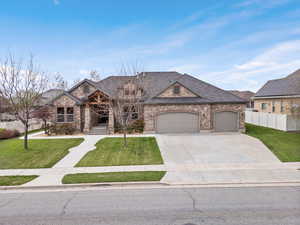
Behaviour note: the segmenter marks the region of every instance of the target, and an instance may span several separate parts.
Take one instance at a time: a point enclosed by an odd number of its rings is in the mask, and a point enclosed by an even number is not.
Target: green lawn
[[[65,175],[62,181],[63,184],[90,183],[94,183],[113,182],[125,182],[146,181],[160,181],[163,176],[164,176],[166,172],[164,171],[139,171],[135,172],[116,172],[98,173],[94,173],[72,174]]]
[[[34,179],[39,176],[0,176],[0,186],[12,186],[21,185],[26,183]]]
[[[107,166],[132,165],[144,165],[159,164],[163,164],[163,160],[160,153],[158,146],[154,137],[131,137],[127,138],[128,142],[128,147],[124,149],[123,142],[123,138],[105,138],[99,141],[96,145],[96,149],[86,154],[76,166],[79,167]]]
[[[300,162],[300,133],[291,133],[277,130],[269,128],[257,126],[250,124],[246,124],[246,134],[257,138],[261,140],[279,159],[284,162]]]
[[[82,138],[78,138],[74,139],[59,139],[29,140],[29,150],[23,150],[23,140],[17,139],[0,140],[0,169],[10,169],[33,168],[50,168],[66,155],[69,153],[68,149],[76,146],[80,144],[83,140]]]

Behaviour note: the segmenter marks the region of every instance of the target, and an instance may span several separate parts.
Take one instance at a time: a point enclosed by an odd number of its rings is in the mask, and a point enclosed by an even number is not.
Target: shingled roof
[[[144,100],[146,104],[187,104],[212,103],[245,103],[245,100],[234,95],[229,92],[216,87],[187,74],[183,74],[176,72],[173,71],[169,72],[144,72],[140,74],[141,78],[143,82],[146,95]],[[130,81],[134,76],[111,76],[97,83],[98,88],[108,93],[113,97],[117,94],[118,88],[122,87],[126,82]],[[171,85],[177,82],[186,87],[200,97],[182,98],[161,98],[157,97],[160,93]]]
[[[268,81],[255,95],[254,97],[262,97],[283,96],[287,96],[300,95],[300,69],[284,78],[280,79],[272,80]]]

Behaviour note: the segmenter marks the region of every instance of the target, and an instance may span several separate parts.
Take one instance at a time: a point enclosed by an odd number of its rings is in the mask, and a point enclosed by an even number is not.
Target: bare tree
[[[91,70],[89,74],[90,75],[90,79],[96,82],[100,81],[100,73],[96,70]]]
[[[77,78],[73,80],[72,83],[72,87],[79,83],[81,80],[80,78]]]
[[[127,67],[123,66],[121,70],[120,75],[127,77],[126,82],[119,87],[116,95],[110,102],[114,117],[116,123],[119,125],[124,137],[124,146],[127,147],[127,135],[128,129],[131,123],[141,114],[142,106],[142,102],[144,94],[144,86],[145,82],[143,79],[143,75],[137,71],[136,67]]]
[[[28,138],[29,120],[41,95],[45,90],[47,88],[48,82],[44,72],[40,71],[39,67],[35,65],[32,54],[29,58],[27,62],[23,63],[21,60],[17,61],[13,56],[14,55],[9,54],[0,64],[0,95],[4,98],[8,100],[12,110],[18,120],[20,120],[23,124],[25,129],[24,142],[24,148],[28,150]]]
[[[66,90],[69,88],[69,85],[67,80],[65,80],[61,73],[57,72],[56,72],[54,76],[54,81],[52,85],[55,88]]]
[[[34,110],[32,114],[34,118],[37,118],[42,120],[44,124],[44,128],[45,134],[48,134],[47,123],[47,122],[51,117],[52,115],[50,110],[48,106],[46,105],[39,107],[35,110]]]

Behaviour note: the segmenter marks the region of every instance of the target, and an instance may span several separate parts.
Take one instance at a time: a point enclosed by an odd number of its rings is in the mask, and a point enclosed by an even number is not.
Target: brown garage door
[[[215,115],[215,131],[221,132],[236,131],[238,130],[238,114],[235,112],[216,112]]]
[[[156,122],[156,132],[161,133],[190,133],[199,132],[199,128],[198,123],[199,125],[198,119],[198,115],[190,113],[165,113],[158,116]]]

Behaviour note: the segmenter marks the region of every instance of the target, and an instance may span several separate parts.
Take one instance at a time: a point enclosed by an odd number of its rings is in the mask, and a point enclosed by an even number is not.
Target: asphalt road
[[[244,187],[240,188],[187,188],[181,189],[177,188],[165,189],[135,189],[83,191],[17,193],[0,193],[0,224],[5,225],[92,225],[96,224],[107,225],[198,225],[202,224],[209,225],[227,224],[232,225],[242,225],[247,224],[256,225],[300,225],[300,187]]]

